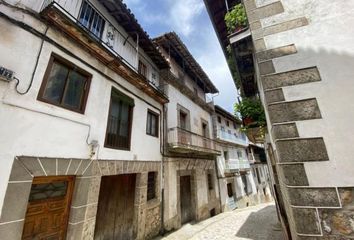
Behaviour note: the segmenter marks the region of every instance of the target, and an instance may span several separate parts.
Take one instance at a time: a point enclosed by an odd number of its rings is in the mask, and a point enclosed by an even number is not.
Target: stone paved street
[[[284,239],[277,223],[276,209],[274,204],[262,204],[262,205],[220,214],[214,217],[198,223],[187,224],[177,231],[158,239],[161,240],[229,240],[242,239],[265,240],[280,240]]]

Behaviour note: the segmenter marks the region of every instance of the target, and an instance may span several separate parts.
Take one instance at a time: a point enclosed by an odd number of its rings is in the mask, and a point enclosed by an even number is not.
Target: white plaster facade
[[[180,41],[174,33],[169,33],[155,39],[161,53],[169,61],[171,68],[168,74],[170,74],[172,81],[178,81],[178,83],[166,82],[164,88],[170,101],[165,105],[165,109],[167,118],[166,125],[166,131],[168,135],[164,160],[164,224],[165,230],[170,231],[170,230],[180,228],[183,223],[181,199],[184,197],[180,189],[182,188],[180,180],[183,176],[190,176],[191,182],[191,195],[190,210],[193,216],[191,220],[199,221],[209,217],[220,212],[219,191],[215,167],[215,152],[210,155],[210,151],[215,151],[213,140],[213,126],[212,121],[213,103],[206,103],[206,90],[201,88],[196,82],[169,53],[162,45],[166,43],[164,37],[169,36],[175,40]],[[191,146],[183,146],[181,152],[172,151],[171,144],[179,144],[185,135],[189,142],[182,142]],[[185,127],[181,127],[181,111],[187,114],[187,123]],[[203,148],[204,141],[211,144]],[[190,150],[195,148],[199,149],[198,151]],[[188,90],[191,94],[185,94]],[[209,180],[213,181],[209,184]]]
[[[35,67],[36,59],[41,47],[42,40],[38,37],[0,17],[0,27],[1,31],[0,44],[0,65],[15,72],[15,77],[20,80],[18,90],[22,92],[32,85],[27,94],[21,95],[15,91],[15,81],[7,82],[0,79],[0,121],[4,124],[0,125],[0,157],[1,161],[0,176],[0,209],[2,209],[3,203],[12,165],[16,156],[31,156],[43,158],[85,159],[139,161],[147,161],[162,162],[162,133],[158,138],[146,135],[146,122],[148,109],[160,115],[160,126],[162,126],[163,112],[163,104],[155,100],[100,62],[81,47],[53,28],[49,27],[47,32],[45,24],[35,17],[28,13],[28,11],[40,11],[43,1],[8,1],[14,7],[0,4],[0,12],[15,20],[20,21],[41,32],[66,50],[66,51],[44,40],[37,67]],[[38,92],[52,52],[59,55],[92,75],[92,79],[84,115],[46,103],[37,100]],[[104,147],[111,92],[112,86],[134,100],[133,117],[131,132],[131,147],[129,151],[117,150]],[[130,62],[136,71],[138,65],[135,48],[128,45],[123,46],[121,38],[117,43],[121,47],[115,50]],[[57,1],[68,11],[77,16],[82,1]],[[141,49],[139,49],[139,57],[147,64],[149,79],[154,71],[158,79],[157,67]],[[103,12],[99,12],[110,20],[123,34],[128,35],[97,1],[92,1],[94,5]],[[92,157],[90,144],[93,141],[97,141],[98,145]],[[29,83],[34,70],[33,84]],[[134,41],[129,40],[133,46]]]
[[[277,73],[313,66],[317,66],[321,75],[321,81],[312,83],[286,87],[283,88],[285,99],[289,101],[312,98],[316,98],[321,111],[322,119],[307,121],[300,121],[296,123],[300,137],[323,137],[326,146],[330,161],[322,162],[308,162],[304,163],[310,186],[323,187],[352,186],[354,181],[352,172],[353,166],[352,156],[353,152],[352,144],[354,136],[348,133],[352,127],[352,120],[354,116],[352,96],[354,89],[352,82],[354,61],[354,47],[352,43],[354,32],[353,28],[348,27],[353,23],[354,19],[352,12],[354,1],[334,1],[326,0],[321,2],[313,0],[281,0],[285,11],[269,18],[261,19],[261,23],[264,27],[300,17],[305,17],[310,21],[307,26],[298,28],[264,37],[266,47],[270,49],[295,43],[298,53],[272,60]],[[345,141],[339,140],[345,135]],[[261,86],[260,80],[257,86]]]

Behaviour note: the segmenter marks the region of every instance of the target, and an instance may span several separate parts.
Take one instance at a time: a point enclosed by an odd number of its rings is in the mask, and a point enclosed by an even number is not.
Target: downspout
[[[218,167],[217,158],[217,156],[214,161],[216,174],[217,179],[218,183],[219,200],[220,206],[220,210],[222,213],[222,202],[221,198],[220,183],[221,176],[220,176]],[[214,112],[212,116],[212,121],[213,127],[214,141],[218,144],[218,143],[215,139],[217,139],[217,124],[216,121],[218,120],[214,118],[217,118],[215,111]],[[217,94],[212,96],[212,102],[214,102],[214,97],[218,96],[219,94],[218,92]]]
[[[165,207],[164,203],[165,177],[164,163],[165,155],[165,148],[167,140],[167,133],[166,129],[167,123],[167,109],[166,105],[168,104],[164,104],[163,107],[163,113],[162,126],[163,124],[162,131],[163,140],[162,143],[162,153],[161,174],[161,220],[160,235],[164,235],[165,234],[164,217],[164,213]]]
[[[219,198],[220,208],[220,212],[222,212],[222,203],[221,196],[220,185],[220,181],[219,181],[221,178],[219,175],[218,167],[217,162],[217,160],[213,161],[215,162],[215,166],[217,174],[218,186]]]
[[[13,78],[16,80],[15,89],[18,94],[23,95],[27,94],[30,90],[33,84],[34,79],[37,69],[39,61],[43,48],[43,47],[45,40],[44,38],[46,36],[49,29],[49,26],[47,25],[44,33],[42,34],[45,36],[41,38],[41,42],[39,50],[37,55],[36,60],[33,71],[31,77],[29,85],[26,90],[22,92],[20,91],[19,91],[18,87],[20,83],[20,79],[19,79],[15,77]]]

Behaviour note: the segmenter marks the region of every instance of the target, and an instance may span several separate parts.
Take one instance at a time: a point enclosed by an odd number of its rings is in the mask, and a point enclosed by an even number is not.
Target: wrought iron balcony
[[[243,133],[242,132],[237,135],[237,136],[233,134],[227,132],[220,129],[218,129],[217,132],[217,137],[218,139],[223,141],[232,143],[237,144],[243,146],[247,146],[249,145],[249,141],[246,135]]]
[[[234,172],[241,171],[245,170],[250,169],[250,162],[246,159],[238,160],[240,159],[228,159],[230,160],[226,160],[225,165],[225,172]]]
[[[176,127],[168,129],[168,137],[169,151],[179,153],[189,153],[203,155],[220,155],[221,153],[217,148],[216,142],[211,139],[197,134],[181,128]]]
[[[93,6],[89,1],[85,1],[88,5],[98,13],[99,17],[93,18],[101,20],[90,25],[85,22],[85,16],[80,16],[81,6],[75,1],[51,0],[45,0],[40,11],[41,16],[58,29],[71,38],[85,50],[95,57],[106,66],[121,76],[133,85],[140,89],[153,98],[158,101],[164,103],[168,102],[168,98],[157,86],[144,76],[138,73],[137,66],[138,56],[142,56],[138,51],[136,47],[128,41],[129,35],[123,33],[118,29]],[[169,68],[168,64],[157,51],[156,47],[151,43],[152,46],[148,45],[144,51],[162,68]],[[107,1],[102,1],[99,2],[104,5]],[[102,29],[98,29],[97,25],[102,26]],[[144,43],[149,42],[147,39]],[[142,48],[143,46],[138,46]]]

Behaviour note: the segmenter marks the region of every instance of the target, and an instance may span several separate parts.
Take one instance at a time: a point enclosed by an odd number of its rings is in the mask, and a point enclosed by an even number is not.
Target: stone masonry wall
[[[168,157],[164,162],[165,191],[164,198],[164,227],[167,232],[181,227],[180,190],[180,176],[184,176],[188,175],[191,176],[191,193],[193,214],[196,221],[200,221],[210,217],[210,211],[215,208],[215,215],[221,212],[220,202],[219,198],[217,177],[215,167],[215,161],[206,159],[193,159]],[[208,172],[212,174],[214,188],[211,190],[208,189],[207,176]]]
[[[95,224],[99,195],[101,179],[102,176],[137,173],[136,182],[135,195],[134,232],[136,232],[137,239],[148,239],[154,236],[158,235],[161,223],[160,219],[161,213],[161,201],[160,186],[161,162],[157,161],[113,161],[81,159],[72,159],[28,157],[16,157],[13,164],[0,219],[0,236],[4,239],[9,239],[14,240],[21,239],[24,221],[25,217],[33,178],[40,176],[66,176],[64,175],[76,176],[75,183],[70,211],[67,235],[67,239],[94,239]],[[147,202],[147,176],[149,171],[157,172],[156,191],[156,198]]]
[[[273,0],[269,1],[253,0],[243,0],[246,8],[255,49],[255,58],[258,64],[258,82],[268,119],[268,124],[277,159],[277,170],[281,187],[281,192],[285,202],[285,207],[293,239],[354,239],[354,187],[327,186],[310,186],[307,173],[304,164],[309,163],[323,163],[331,161],[328,153],[325,139],[319,136],[309,137],[302,137],[298,130],[298,122],[318,119],[320,124],[323,117],[321,110],[321,105],[315,97],[307,97],[297,100],[288,100],[284,94],[284,88],[290,88],[304,84],[318,84],[319,88],[322,80],[321,72],[317,66],[308,66],[300,69],[296,68],[285,72],[278,72],[273,62],[275,58],[279,64],[285,56],[295,55],[299,52],[295,43],[268,49],[266,37],[277,34],[287,35],[290,40],[293,29],[305,28],[310,24],[315,24],[310,21],[308,16],[301,16],[297,18],[278,21],[272,21],[273,17],[291,10],[284,8],[282,1]],[[261,21],[266,18],[268,23],[265,27]]]

